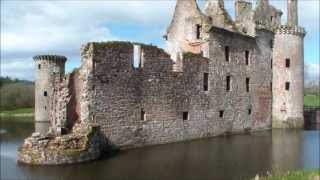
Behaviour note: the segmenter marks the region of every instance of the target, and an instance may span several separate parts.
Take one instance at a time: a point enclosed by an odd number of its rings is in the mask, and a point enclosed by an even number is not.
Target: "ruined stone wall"
[[[263,103],[271,103],[271,92],[265,93],[261,88],[265,86],[264,82],[259,82],[267,72],[256,62],[256,43],[255,39],[219,31],[212,35],[212,40],[209,45],[211,49],[210,59],[190,53],[184,54],[180,72],[173,71],[174,61],[170,59],[169,55],[162,50],[152,46],[141,45],[141,65],[137,69],[133,65],[134,49],[133,44],[124,42],[90,43],[84,46],[82,54],[90,56],[85,56],[80,72],[88,72],[82,88],[86,90],[80,98],[80,104],[89,106],[90,113],[84,112],[81,105],[81,113],[88,115],[85,119],[98,123],[106,136],[114,145],[122,147],[131,147],[155,144],[160,144],[204,137],[208,137],[230,132],[241,132],[250,129],[270,128],[270,119],[263,113],[269,113],[269,109],[262,105],[259,97],[270,98]],[[230,63],[225,62],[224,55],[224,45],[230,46]],[[232,76],[232,87],[230,92],[226,92],[226,75]],[[250,50],[250,65],[245,65],[245,50]],[[208,73],[208,91],[204,87],[204,73]],[[250,77],[250,92],[246,93],[246,77]],[[87,98],[84,102],[82,97],[91,97],[92,99]],[[253,98],[258,93],[258,99]],[[219,116],[223,110],[223,117]],[[249,108],[252,111],[250,115]],[[92,67],[91,71],[87,70]]]

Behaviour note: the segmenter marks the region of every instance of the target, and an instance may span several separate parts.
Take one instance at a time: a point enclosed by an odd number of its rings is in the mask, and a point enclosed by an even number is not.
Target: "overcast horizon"
[[[176,2],[175,0],[169,0],[113,1],[15,1],[10,1],[1,1],[1,76],[7,76],[27,80],[34,80],[34,64],[32,57],[38,54],[54,54],[63,55],[68,58],[66,65],[66,71],[70,72],[75,68],[80,66],[80,49],[81,45],[87,42],[98,41],[130,41],[156,45],[164,49],[164,41],[162,37],[171,20]],[[307,32],[305,39],[305,62],[308,66],[308,78],[315,80],[319,79],[319,0],[299,0],[299,25],[305,27]],[[271,0],[270,3],[283,11],[282,23],[286,23],[286,0]],[[225,0],[225,6],[230,15],[234,18],[234,0]],[[199,1],[200,8],[203,9],[204,1]]]

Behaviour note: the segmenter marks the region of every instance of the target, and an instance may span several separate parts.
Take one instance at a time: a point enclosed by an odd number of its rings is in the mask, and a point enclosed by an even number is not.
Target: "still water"
[[[281,173],[291,170],[303,169],[308,170],[320,169],[319,154],[319,141],[320,131],[311,130],[307,131],[299,130],[276,130],[256,133],[249,135],[240,135],[210,138],[206,139],[128,150],[120,152],[100,160],[76,165],[54,166],[29,166],[16,163],[16,153],[18,146],[22,143],[24,138],[30,135],[33,131],[33,123],[27,122],[22,122],[16,119],[1,120],[0,138],[1,136],[1,179],[47,179],[71,179],[79,180],[114,179],[128,179],[132,180],[155,179],[168,180],[172,179],[177,180],[184,179],[188,180],[217,179],[221,180],[226,179],[248,179],[253,177],[257,174],[266,174],[267,171],[275,173]]]

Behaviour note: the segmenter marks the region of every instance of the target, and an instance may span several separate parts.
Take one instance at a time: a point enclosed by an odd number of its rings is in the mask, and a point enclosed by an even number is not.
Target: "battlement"
[[[306,34],[306,32],[304,28],[303,27],[295,26],[294,26],[283,25],[279,26],[276,30],[277,33],[282,34],[290,34],[294,35],[303,36],[303,38]]]
[[[62,62],[66,62],[67,58],[65,56],[55,55],[37,55],[32,58],[36,61],[49,61]]]

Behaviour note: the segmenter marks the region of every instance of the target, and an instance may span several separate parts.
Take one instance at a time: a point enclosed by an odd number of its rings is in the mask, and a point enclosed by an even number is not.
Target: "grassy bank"
[[[20,109],[10,110],[4,110],[0,111],[0,117],[30,117],[34,116],[34,109],[32,108],[18,108]]]
[[[308,94],[304,96],[304,106],[309,107],[320,107],[320,94]]]
[[[274,175],[263,177],[256,176],[253,180],[319,180],[320,178],[320,171],[292,171],[282,175]]]

